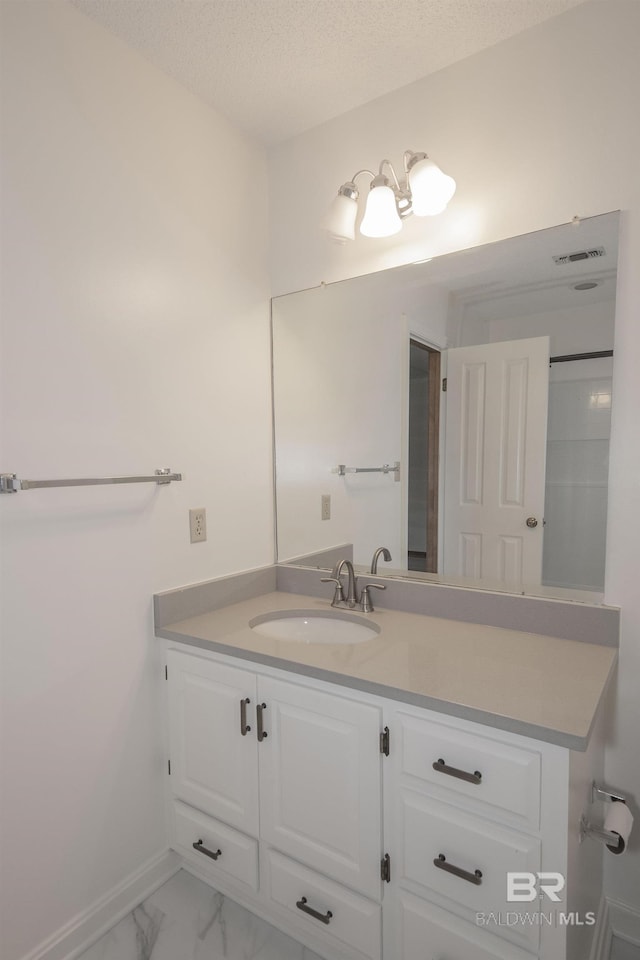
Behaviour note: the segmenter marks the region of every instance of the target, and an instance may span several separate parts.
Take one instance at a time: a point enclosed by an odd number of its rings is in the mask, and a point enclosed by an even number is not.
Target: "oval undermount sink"
[[[312,644],[337,644],[342,645],[360,643],[371,639],[380,632],[380,627],[363,618],[335,611],[320,612],[313,610],[284,610],[261,615],[249,621],[249,625],[257,634],[274,639]]]

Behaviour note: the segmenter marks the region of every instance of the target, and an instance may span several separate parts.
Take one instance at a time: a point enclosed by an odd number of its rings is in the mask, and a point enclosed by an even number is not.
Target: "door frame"
[[[440,450],[440,399],[442,387],[441,380],[441,350],[425,342],[415,335],[409,334],[409,348],[415,347],[428,353],[428,382],[426,435],[425,440],[427,451],[426,528],[425,557],[425,573],[438,573],[439,514]]]

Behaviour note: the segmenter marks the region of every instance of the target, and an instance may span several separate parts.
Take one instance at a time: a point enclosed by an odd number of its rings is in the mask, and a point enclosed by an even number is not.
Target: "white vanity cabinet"
[[[584,918],[598,906],[602,850],[592,840],[579,845],[578,823],[589,802],[591,780],[601,776],[602,746],[596,734],[585,754],[442,714],[218,654],[171,645],[167,651],[172,845],[200,876],[330,960],[585,960],[592,930]],[[507,873],[560,873],[567,883],[559,901],[510,902],[507,898]],[[527,913],[533,919],[513,922],[513,916]]]
[[[169,649],[167,656],[172,844],[198,872],[223,891],[237,897],[316,950],[341,960],[379,960],[381,953],[381,912],[382,802],[380,742],[381,706],[299,683],[237,667],[210,657]]]
[[[597,736],[585,754],[400,704],[393,704],[387,715],[393,743],[385,770],[385,848],[391,852],[392,878],[385,923],[385,957],[407,960],[587,960],[592,929],[589,914],[599,906],[601,850],[594,844],[579,845],[579,815],[588,803],[592,779],[601,775],[602,751]],[[536,879],[535,900],[509,900],[508,872],[524,874]],[[559,873],[564,884],[557,901],[548,898],[536,881],[540,873],[554,874],[547,878],[553,886]]]

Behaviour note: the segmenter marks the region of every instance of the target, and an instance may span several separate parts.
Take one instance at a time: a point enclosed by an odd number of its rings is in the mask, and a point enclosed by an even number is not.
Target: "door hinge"
[[[385,756],[389,756],[390,748],[390,734],[389,727],[385,726],[384,730],[380,734],[380,753],[384,754]]]
[[[169,758],[167,762],[168,766],[168,775],[171,776],[171,762]]]
[[[446,377],[442,379],[442,390],[443,392],[447,392],[447,377]]]
[[[381,878],[383,882],[389,883],[391,879],[390,858],[390,854],[385,854],[381,861]]]
[[[168,680],[168,667],[169,666],[165,665],[165,680]]]

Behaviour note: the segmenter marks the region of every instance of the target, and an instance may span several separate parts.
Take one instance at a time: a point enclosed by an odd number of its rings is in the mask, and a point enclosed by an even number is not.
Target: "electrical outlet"
[[[191,543],[206,541],[207,537],[206,530],[206,512],[205,508],[189,509],[189,516],[190,538]]]
[[[321,521],[330,520],[331,514],[331,499],[330,495],[321,495]]]

